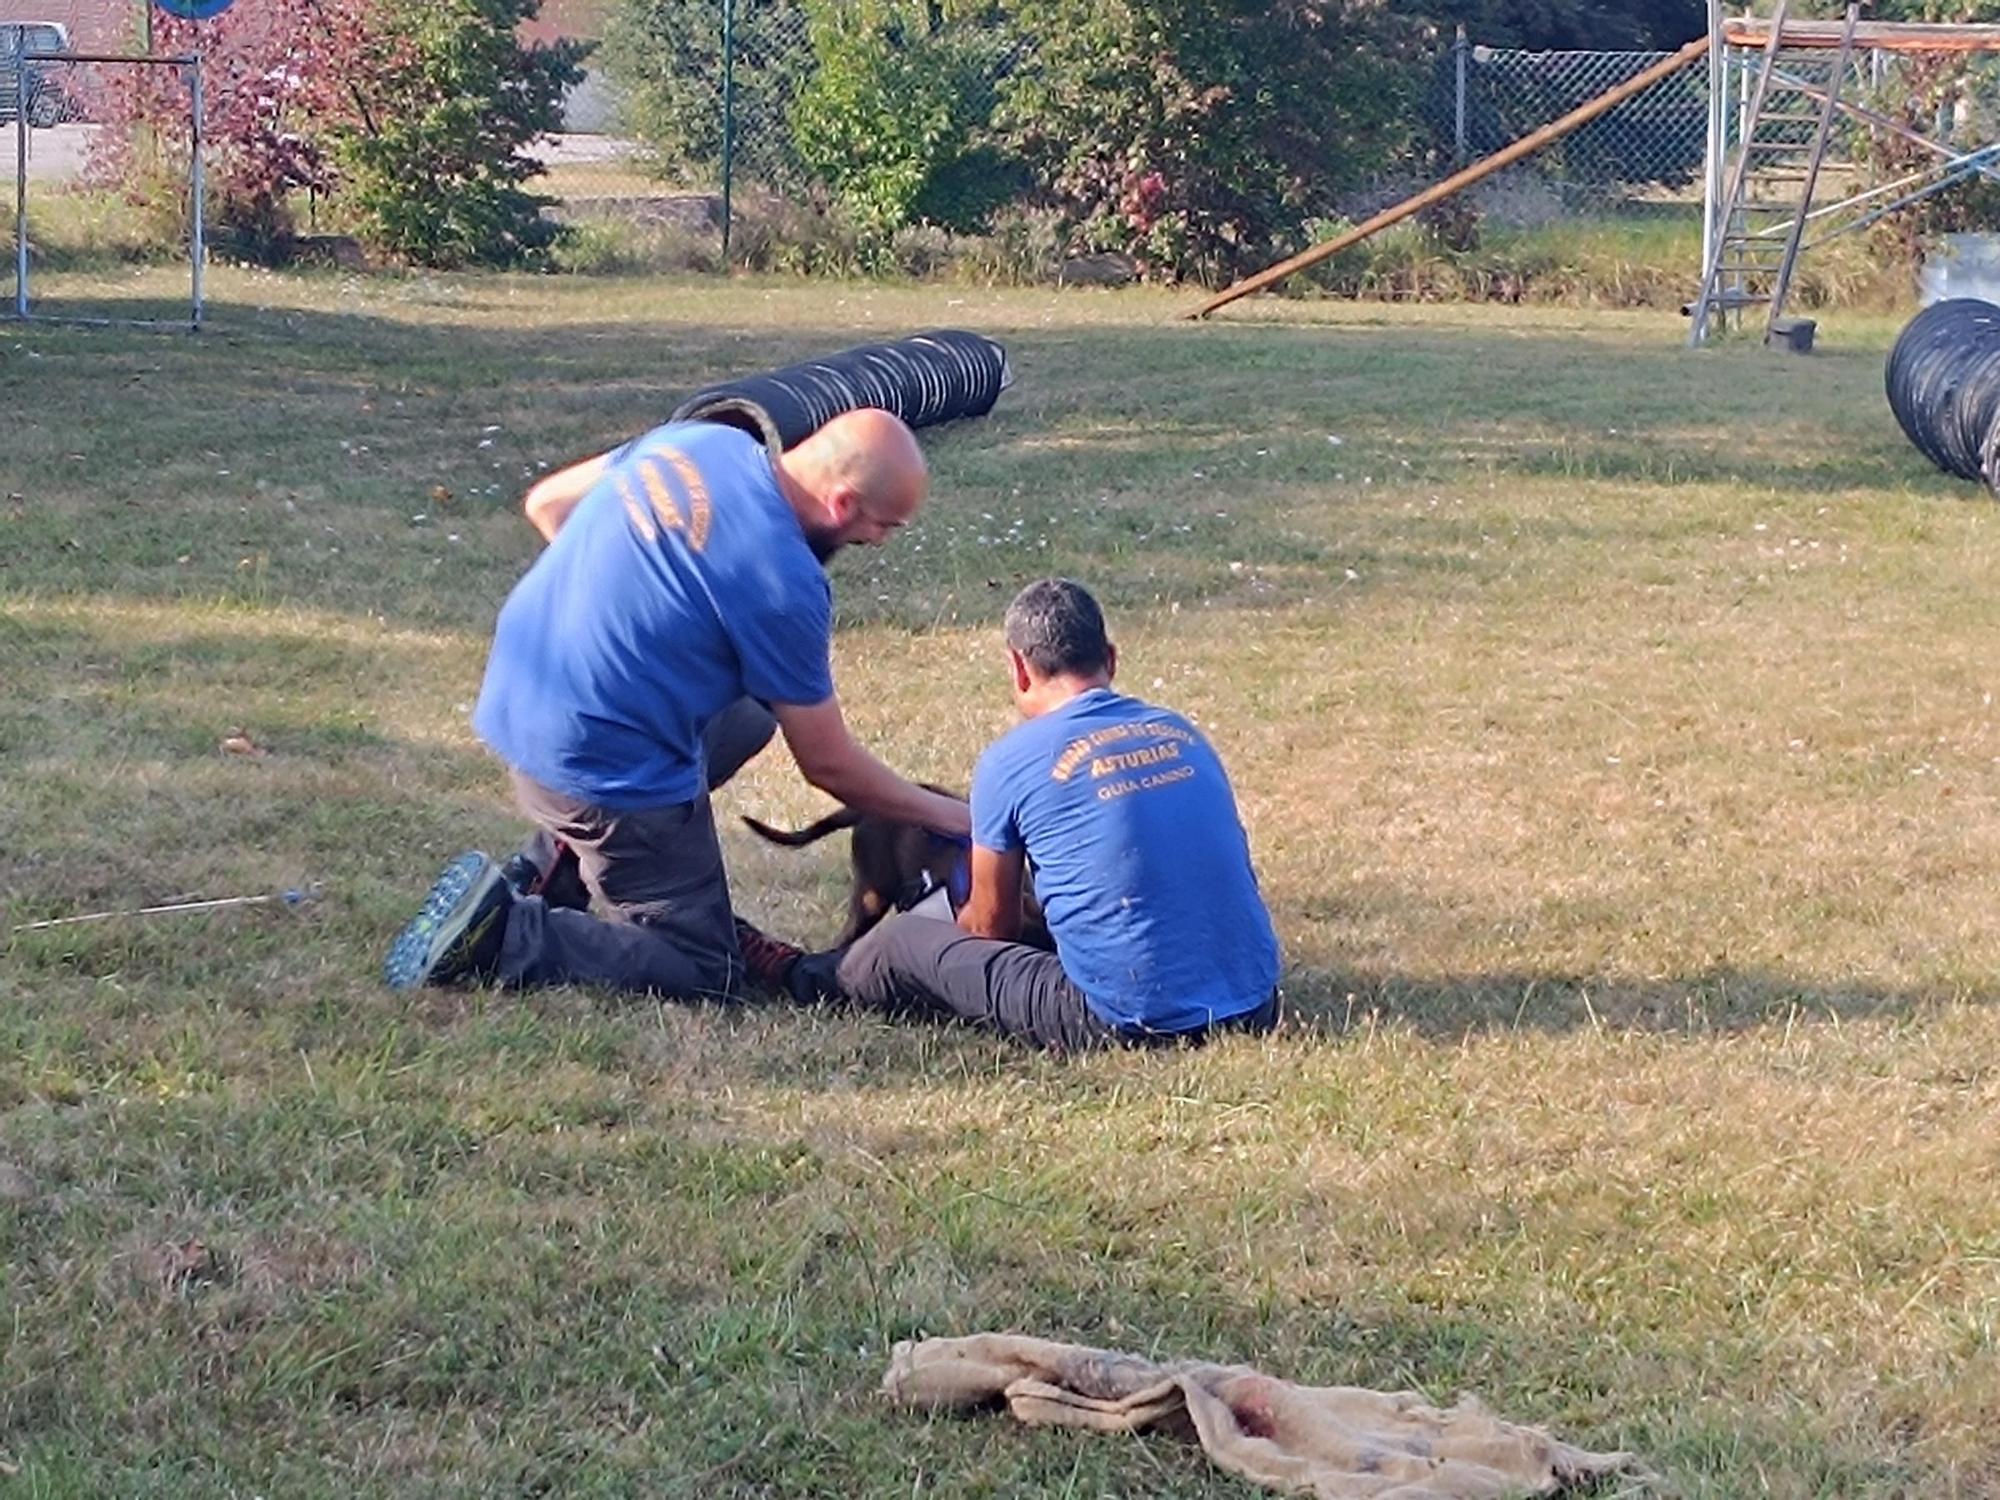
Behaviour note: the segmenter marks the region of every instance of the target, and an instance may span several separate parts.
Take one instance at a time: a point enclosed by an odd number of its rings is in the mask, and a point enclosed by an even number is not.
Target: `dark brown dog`
[[[970,853],[966,846],[920,826],[860,813],[846,807],[798,830],[779,830],[746,815],[742,821],[763,839],[787,847],[802,847],[845,829],[853,829],[849,850],[853,875],[847,922],[833,946],[844,946],[856,940],[895,908],[900,898],[963,882]],[[1024,920],[1019,940],[1053,951],[1054,945],[1032,893],[1024,895]],[[952,796],[943,788],[926,784],[928,789]]]

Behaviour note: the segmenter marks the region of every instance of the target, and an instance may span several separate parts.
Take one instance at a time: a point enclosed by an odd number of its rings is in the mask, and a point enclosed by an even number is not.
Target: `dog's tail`
[[[777,829],[746,815],[741,819],[752,831],[770,842],[789,847],[800,847],[814,842],[836,832],[851,828],[858,822],[861,815],[852,808],[843,808],[799,830],[789,831]]]

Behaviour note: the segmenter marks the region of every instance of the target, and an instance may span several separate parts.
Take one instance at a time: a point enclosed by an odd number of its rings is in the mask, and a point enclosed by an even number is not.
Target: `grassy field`
[[[0,952],[0,1492],[39,1495],[1246,1496],[1186,1447],[895,1412],[873,1394],[893,1340],[997,1328],[1486,1401],[1589,1445],[1638,1449],[1679,1496],[1990,1496],[2000,1492],[2000,1012],[1997,512],[1907,448],[1879,391],[1891,322],[1829,318],[1813,359],[1682,349],[1672,315],[1266,304],[1191,328],[1165,297],[758,283],[218,275],[208,335],[30,328],[0,335],[0,925],[126,904],[316,885],[312,904],[17,933]],[[527,475],[648,425],[697,382],[846,342],[944,322],[1003,337],[1019,379],[991,419],[932,434],[933,507],[889,549],[839,562],[837,676],[860,734],[909,773],[954,782],[1009,717],[994,628],[1017,583],[1059,569],[1091,582],[1110,610],[1128,686],[1195,714],[1229,759],[1287,956],[1288,1025],[1275,1039],[1055,1063],[962,1031],[775,1007],[726,1012],[574,992],[386,994],[378,954],[445,855],[516,836],[500,778],[466,726],[494,608],[534,550],[515,506]],[[778,932],[823,939],[838,923],[841,852],[768,850],[728,834],[738,902]],[[729,790],[722,811],[801,819],[821,806],[776,752]],[[172,297],[178,281],[158,270],[93,290]]]

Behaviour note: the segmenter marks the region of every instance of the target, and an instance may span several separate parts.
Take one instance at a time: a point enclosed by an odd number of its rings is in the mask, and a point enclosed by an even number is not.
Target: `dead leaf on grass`
[[[454,498],[453,492],[443,484],[435,484],[430,489],[428,493],[432,502],[439,506],[448,506]]]

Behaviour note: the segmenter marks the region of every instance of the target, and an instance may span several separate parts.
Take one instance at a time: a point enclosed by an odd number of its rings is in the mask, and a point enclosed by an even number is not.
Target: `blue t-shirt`
[[[1273,993],[1280,969],[1276,936],[1257,886],[1232,790],[1220,760],[1203,736],[1180,715],[1100,687],[1017,727],[988,748],[976,767],[971,796],[974,841],[1001,854],[1025,850],[1063,969],[1102,1020],[1129,1031],[1181,1032],[1254,1010]]]
[[[506,762],[546,787],[612,810],[690,802],[707,790],[700,735],[707,720],[746,694],[771,703],[816,704],[830,697],[831,588],[760,444],[742,432],[716,424],[684,423],[662,426],[620,449],[501,608],[474,721],[475,730]]]

